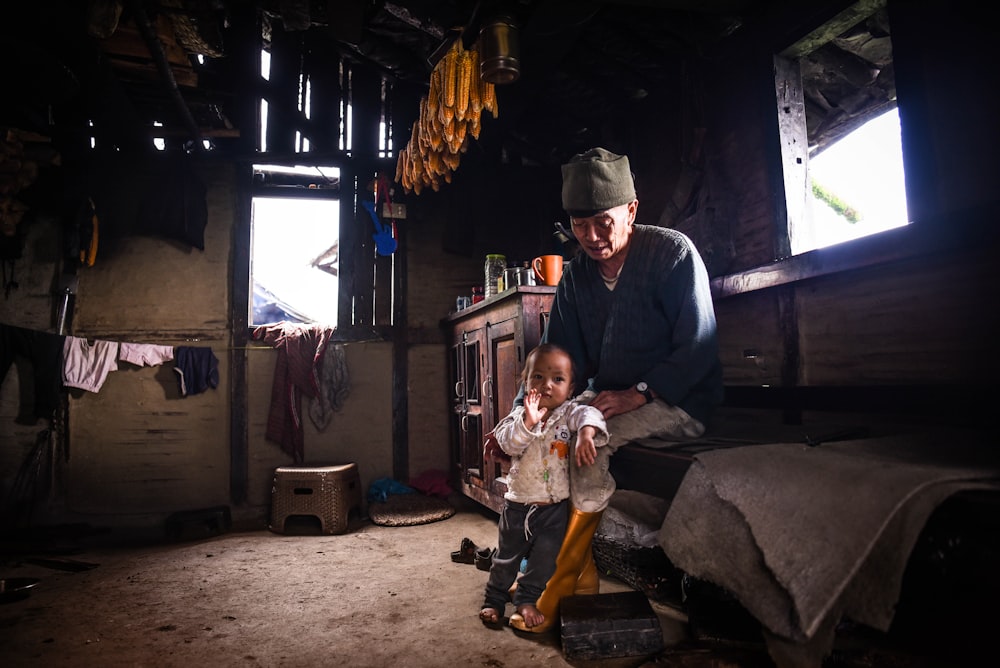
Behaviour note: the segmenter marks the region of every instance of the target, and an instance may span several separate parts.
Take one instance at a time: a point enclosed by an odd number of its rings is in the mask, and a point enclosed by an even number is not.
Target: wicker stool
[[[362,496],[359,474],[355,463],[317,467],[280,467],[275,470],[272,492],[272,500],[270,530],[282,534],[285,530],[285,522],[288,517],[301,515],[314,516],[320,520],[322,534],[338,534],[347,531],[349,513],[352,508],[360,510]]]

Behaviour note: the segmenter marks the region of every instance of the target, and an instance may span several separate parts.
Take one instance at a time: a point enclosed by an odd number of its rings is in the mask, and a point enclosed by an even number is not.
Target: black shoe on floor
[[[491,567],[493,558],[497,554],[497,549],[493,548],[483,548],[476,551],[474,561],[478,570],[489,571]]]
[[[479,549],[472,540],[466,537],[462,539],[459,550],[451,553],[451,561],[458,563],[471,564],[475,562],[475,557],[476,553]]]

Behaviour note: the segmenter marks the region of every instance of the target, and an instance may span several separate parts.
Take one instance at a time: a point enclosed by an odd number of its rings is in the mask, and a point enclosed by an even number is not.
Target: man
[[[716,323],[707,270],[691,240],[676,230],[635,224],[638,202],[628,158],[599,147],[575,156],[562,167],[562,201],[582,253],[570,262],[559,284],[544,339],[568,350],[594,396],[590,405],[600,410],[608,421],[611,443],[594,454],[580,453],[571,469],[571,513],[555,572],[536,604],[546,622],[529,627],[521,617],[512,614],[511,626],[536,633],[548,630],[558,620],[558,601],[580,589],[593,590],[597,578],[590,541],[616,485],[608,470],[610,456],[619,445],[640,438],[680,439],[701,437],[714,407],[722,401],[722,371],[718,356]]]

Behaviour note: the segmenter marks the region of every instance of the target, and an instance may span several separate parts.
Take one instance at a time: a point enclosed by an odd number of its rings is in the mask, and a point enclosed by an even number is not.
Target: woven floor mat
[[[368,511],[371,521],[375,524],[385,526],[409,526],[429,523],[449,518],[455,514],[456,509],[442,498],[424,495],[419,493],[391,494],[385,502],[370,503]]]

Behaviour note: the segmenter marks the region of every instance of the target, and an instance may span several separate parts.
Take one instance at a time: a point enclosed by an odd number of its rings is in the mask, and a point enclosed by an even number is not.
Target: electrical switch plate
[[[386,203],[383,204],[382,215],[383,218],[399,219],[406,219],[406,205],[398,203],[390,204]]]

